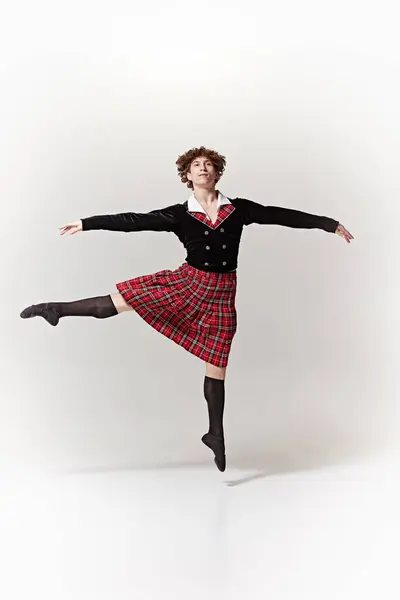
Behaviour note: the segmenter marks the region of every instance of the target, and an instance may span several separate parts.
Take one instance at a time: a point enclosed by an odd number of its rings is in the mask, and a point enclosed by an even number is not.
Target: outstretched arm
[[[296,228],[303,228],[308,229],[317,228],[334,233],[339,225],[338,221],[328,217],[312,214],[297,210],[275,206],[265,206],[250,200],[244,199],[240,199],[244,214],[244,224],[247,225],[254,223],[261,224],[272,224]]]
[[[143,231],[174,231],[178,223],[178,212],[181,205],[177,204],[162,209],[158,209],[145,213],[138,213],[132,212],[92,216],[82,219],[82,231],[95,230],[105,230],[126,232]]]
[[[313,214],[293,209],[276,206],[265,206],[250,200],[244,199],[239,199],[244,215],[244,224],[247,225],[254,223],[263,224],[272,224],[295,228],[312,229],[317,228],[331,233],[335,233],[343,237],[349,242],[353,237],[338,221],[332,218]]]

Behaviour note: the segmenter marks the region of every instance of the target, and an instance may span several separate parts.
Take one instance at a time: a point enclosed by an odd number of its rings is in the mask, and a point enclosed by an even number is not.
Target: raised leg
[[[70,302],[51,302],[32,305],[24,309],[20,314],[21,318],[25,319],[40,316],[53,326],[57,325],[61,317],[72,316],[88,316],[102,319],[111,317],[128,310],[132,310],[130,306],[126,303],[121,294],[117,293],[103,296],[92,297]]]

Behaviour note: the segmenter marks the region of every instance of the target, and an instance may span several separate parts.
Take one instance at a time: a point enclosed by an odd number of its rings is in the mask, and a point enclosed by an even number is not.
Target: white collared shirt
[[[188,200],[188,210],[191,212],[200,212],[208,216],[207,213],[196,198],[193,193],[192,193]],[[228,198],[218,191],[218,196],[217,205],[219,210],[220,206],[227,204],[231,204]]]

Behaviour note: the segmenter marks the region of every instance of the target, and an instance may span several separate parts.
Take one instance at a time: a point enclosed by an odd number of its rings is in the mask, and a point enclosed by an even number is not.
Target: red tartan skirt
[[[226,367],[233,338],[236,332],[237,324],[235,303],[237,279],[236,271],[227,273],[206,272],[196,269],[185,262],[175,270],[165,270],[117,283],[116,287],[128,304],[150,325],[156,330],[202,360],[220,367]]]

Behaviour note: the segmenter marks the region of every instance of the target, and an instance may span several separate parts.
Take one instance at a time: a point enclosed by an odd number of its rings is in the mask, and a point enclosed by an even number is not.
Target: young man
[[[21,318],[41,316],[55,327],[61,317],[69,316],[91,316],[97,318],[107,318],[126,311],[135,311],[151,326],[205,363],[204,394],[208,406],[209,430],[202,437],[202,442],[213,451],[215,463],[220,471],[225,471],[226,463],[223,418],[225,399],[225,377],[231,345],[237,326],[235,301],[237,280],[236,275],[238,253],[243,227],[255,223],[310,229],[317,228],[339,235],[349,243],[353,237],[339,222],[331,218],[275,206],[265,206],[243,198],[230,199],[215,188],[226,167],[226,158],[213,150],[203,147],[189,149],[176,160],[179,178],[193,191],[187,201],[145,213],[124,213],[92,216],[60,226],[61,235],[93,230],[107,230],[128,232],[143,231],[167,231],[175,234],[187,250],[185,262],[175,270],[165,270],[116,283],[117,293],[69,302],[50,302],[30,306],[22,311]]]

